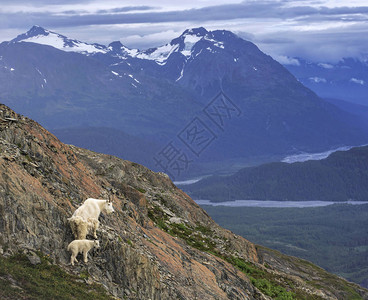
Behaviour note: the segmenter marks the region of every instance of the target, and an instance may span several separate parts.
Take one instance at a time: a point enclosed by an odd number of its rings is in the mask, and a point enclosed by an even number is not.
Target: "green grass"
[[[146,190],[142,188],[136,187],[135,189],[141,193],[144,193],[142,194],[146,193]]]
[[[197,249],[214,255],[223,259],[231,264],[247,275],[253,285],[266,295],[270,296],[274,299],[284,300],[299,299],[321,299],[318,297],[309,295],[295,287],[289,280],[273,274],[264,270],[257,266],[240,258],[230,255],[222,255],[216,248],[215,236],[210,228],[199,224],[195,227],[190,226],[182,223],[178,224],[174,223],[167,223],[168,217],[158,205],[153,205],[148,211],[148,215],[157,226],[171,235],[182,239],[189,245]]]
[[[298,299],[302,299],[308,297],[304,293],[300,291],[295,289],[294,285],[288,280],[283,279],[281,284],[280,279],[272,274],[266,271],[261,269],[255,265],[249,262],[244,261],[244,260],[234,256],[219,256],[236,267],[248,276],[254,286],[258,288],[262,293],[275,299],[283,299],[287,300]],[[310,295],[307,299],[313,299]]]
[[[169,229],[169,228],[166,223],[166,222],[168,219],[168,217],[159,206],[155,205],[153,205],[148,211],[148,217],[160,228],[165,231],[168,231]]]
[[[88,278],[89,274],[85,272],[79,276],[73,275],[67,273],[59,267],[50,263],[47,258],[41,255],[41,264],[36,265],[32,265],[24,254],[19,253],[8,258],[0,257],[0,299],[43,299],[47,300],[54,299],[62,300],[77,299],[97,299],[101,300],[114,299],[98,284],[87,285],[83,279]],[[13,279],[16,283],[16,286],[12,286]]]

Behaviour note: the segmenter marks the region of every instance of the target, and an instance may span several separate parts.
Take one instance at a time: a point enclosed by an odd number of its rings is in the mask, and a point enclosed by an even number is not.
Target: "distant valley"
[[[337,204],[324,207],[300,208],[285,208],[245,207],[203,206],[212,218],[222,226],[246,238],[255,243],[267,246],[285,253],[312,261],[327,270],[360,284],[364,287],[368,287],[368,269],[366,264],[368,257],[367,234],[368,218],[368,205],[355,205]]]
[[[338,151],[332,154],[325,159],[291,163],[277,162],[254,167],[245,168],[230,176],[214,176],[203,179],[193,184],[181,187],[195,199],[209,199],[214,202],[221,202],[240,199],[260,200],[303,201],[309,200],[340,201],[357,200],[368,201],[368,146],[349,149],[348,151]]]

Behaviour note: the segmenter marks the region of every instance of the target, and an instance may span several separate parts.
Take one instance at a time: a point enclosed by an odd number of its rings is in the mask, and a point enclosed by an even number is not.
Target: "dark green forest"
[[[368,146],[352,148],[350,151],[340,151],[332,153],[327,159],[293,163],[291,164],[280,162],[270,163],[259,166],[244,168],[230,176],[212,176],[204,179],[194,184],[181,187],[195,199],[208,199],[214,202],[220,202],[239,199],[295,201],[315,200],[334,201],[360,200],[363,201],[368,200]]]
[[[262,208],[246,207],[202,206],[217,223],[255,243],[278,250],[286,254],[306,259],[324,268],[349,280],[368,287],[368,205],[358,205],[336,204],[331,206],[312,208]]]

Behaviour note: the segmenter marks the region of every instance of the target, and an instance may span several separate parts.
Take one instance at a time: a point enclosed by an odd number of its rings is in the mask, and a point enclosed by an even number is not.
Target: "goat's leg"
[[[95,239],[97,239],[97,230],[99,226],[99,221],[97,220],[95,220],[93,226],[93,230],[94,230],[93,234]]]
[[[71,256],[70,262],[72,266],[74,266],[74,262],[78,262],[76,258],[76,254],[73,253]]]
[[[84,252],[83,250],[83,258],[85,263],[89,262],[88,261],[87,257],[88,251],[89,250],[85,250]]]
[[[86,238],[88,231],[88,226],[86,222],[81,223],[78,227],[78,238],[76,239],[81,240],[82,240]]]

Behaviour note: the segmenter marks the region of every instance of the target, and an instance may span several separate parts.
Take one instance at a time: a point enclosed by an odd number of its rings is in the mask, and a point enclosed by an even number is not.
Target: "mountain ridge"
[[[110,44],[108,53],[99,52],[90,54],[63,51],[48,46],[25,42],[5,43],[0,44],[0,78],[4,83],[0,88],[0,97],[5,103],[37,120],[50,130],[75,127],[107,127],[126,132],[135,137],[151,140],[164,145],[174,139],[194,118],[204,118],[217,138],[196,161],[198,167],[186,176],[193,176],[216,172],[223,161],[236,160],[239,165],[249,164],[255,156],[267,158],[280,157],[300,151],[317,152],[346,145],[359,145],[367,142],[367,123],[323,100],[295,79],[293,75],[271,57],[259,50],[257,46],[227,31],[208,31],[202,28],[185,31],[182,35],[161,47],[141,51],[129,49],[119,42]],[[238,107],[236,117],[224,112],[214,99],[220,91]],[[225,114],[220,126],[206,115],[205,109],[216,115],[216,109]],[[121,155],[118,148],[111,153]],[[157,153],[152,153],[151,158]]]

